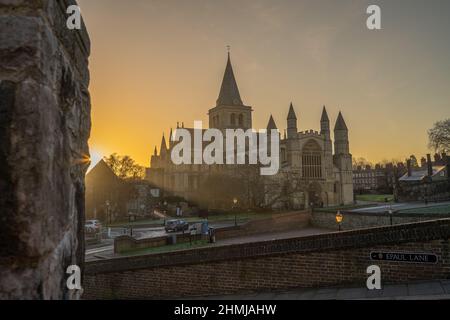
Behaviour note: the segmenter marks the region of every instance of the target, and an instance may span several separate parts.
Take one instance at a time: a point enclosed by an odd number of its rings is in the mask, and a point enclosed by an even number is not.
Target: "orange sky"
[[[437,121],[449,117],[450,85],[450,46],[447,32],[450,28],[448,16],[449,2],[437,0],[426,6],[423,1],[369,1],[382,7],[382,31],[369,31],[365,26],[367,1],[342,0],[296,1],[249,0],[245,1],[175,0],[78,0],[92,41],[91,69],[92,125],[90,144],[93,160],[113,152],[128,155],[147,167],[155,145],[159,147],[162,131],[166,133],[180,121],[191,127],[194,120],[203,120],[207,126],[207,111],[215,105],[226,61],[226,45],[231,45],[233,67],[244,103],[254,108],[253,121],[255,128],[265,128],[270,114],[274,116],[277,126],[284,130],[289,103],[293,101],[299,120],[299,130],[318,129],[322,106],[326,104],[333,126],[338,112],[342,111],[350,131],[350,148],[353,155],[375,161],[394,158],[402,159],[411,154],[422,155],[427,152],[427,130]]]

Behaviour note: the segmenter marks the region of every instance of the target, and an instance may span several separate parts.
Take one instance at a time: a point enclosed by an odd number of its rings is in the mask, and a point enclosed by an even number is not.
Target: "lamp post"
[[[390,220],[390,224],[392,227],[393,223],[393,210],[391,209],[387,212],[389,213]]]
[[[129,223],[130,235],[132,238],[133,234],[133,228],[131,224],[132,212],[129,212],[128,215]]]
[[[336,215],[336,221],[338,225],[338,226],[339,229],[337,230],[341,231],[341,224],[343,220],[343,216],[339,210]]]
[[[235,214],[235,226],[237,226],[237,212],[236,210],[237,206],[236,206],[238,202],[237,198],[234,198],[233,201],[233,205],[234,203],[233,207]]]
[[[105,203],[106,207],[107,218],[109,222],[108,224],[110,225],[111,223],[110,205],[109,199],[108,201],[107,199]]]

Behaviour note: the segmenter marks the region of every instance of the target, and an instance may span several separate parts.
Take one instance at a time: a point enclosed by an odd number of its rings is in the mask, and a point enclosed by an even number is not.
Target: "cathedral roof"
[[[288,116],[287,118],[288,120],[291,119],[297,119],[293,106],[292,102],[290,105]]]
[[[321,122],[329,122],[329,118],[326,110],[326,108],[324,105],[322,114],[321,118]]]
[[[235,78],[230,58],[230,54],[228,52],[228,58],[226,67],[221,87],[218,99],[217,100],[217,106],[221,106],[223,105],[230,106],[242,106],[243,104]]]
[[[277,127],[274,120],[272,115],[271,115],[267,126],[267,130],[277,129]]]
[[[335,130],[348,130],[348,129],[345,122],[341,112],[339,112],[336,122],[335,126]]]

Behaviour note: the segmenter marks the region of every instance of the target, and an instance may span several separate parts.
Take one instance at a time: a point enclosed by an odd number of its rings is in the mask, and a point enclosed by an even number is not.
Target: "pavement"
[[[334,232],[336,231],[324,228],[306,227],[302,229],[280,232],[260,234],[255,235],[238,237],[220,240],[216,244],[217,246],[226,245],[248,243],[273,240],[294,238],[327,233]]]
[[[375,205],[371,207],[354,209],[349,211],[353,212],[368,213],[386,212],[389,210],[397,211],[409,209],[420,208],[426,208],[436,206],[450,205],[450,201],[443,202],[431,203],[426,204],[423,202],[418,202],[396,203],[391,203]]]
[[[380,290],[369,290],[364,287],[328,288],[298,289],[294,289],[286,291],[269,291],[256,293],[229,295],[218,296],[196,297],[195,300],[199,299],[204,300],[444,300],[450,300],[450,280],[436,280],[432,281],[423,281],[411,282],[407,284],[394,284],[386,285]]]

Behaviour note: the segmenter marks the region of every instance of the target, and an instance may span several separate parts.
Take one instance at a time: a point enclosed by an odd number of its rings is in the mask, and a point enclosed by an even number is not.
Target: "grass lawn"
[[[388,201],[393,201],[393,195],[391,194],[364,194],[360,195],[356,195],[356,200],[374,202],[385,202],[385,200],[387,197]]]
[[[192,244],[188,242],[186,243],[179,243],[172,245],[166,245],[157,247],[141,249],[129,251],[125,253],[122,253],[121,256],[126,256],[143,255],[148,254],[168,252],[180,250],[185,250],[189,249],[202,247],[210,245],[208,244],[210,243],[206,240],[196,240],[198,241],[193,241]]]
[[[450,214],[450,205],[437,205],[431,206],[433,205],[429,205],[426,207],[416,208],[401,210],[400,209],[399,213],[408,213],[427,214]]]

